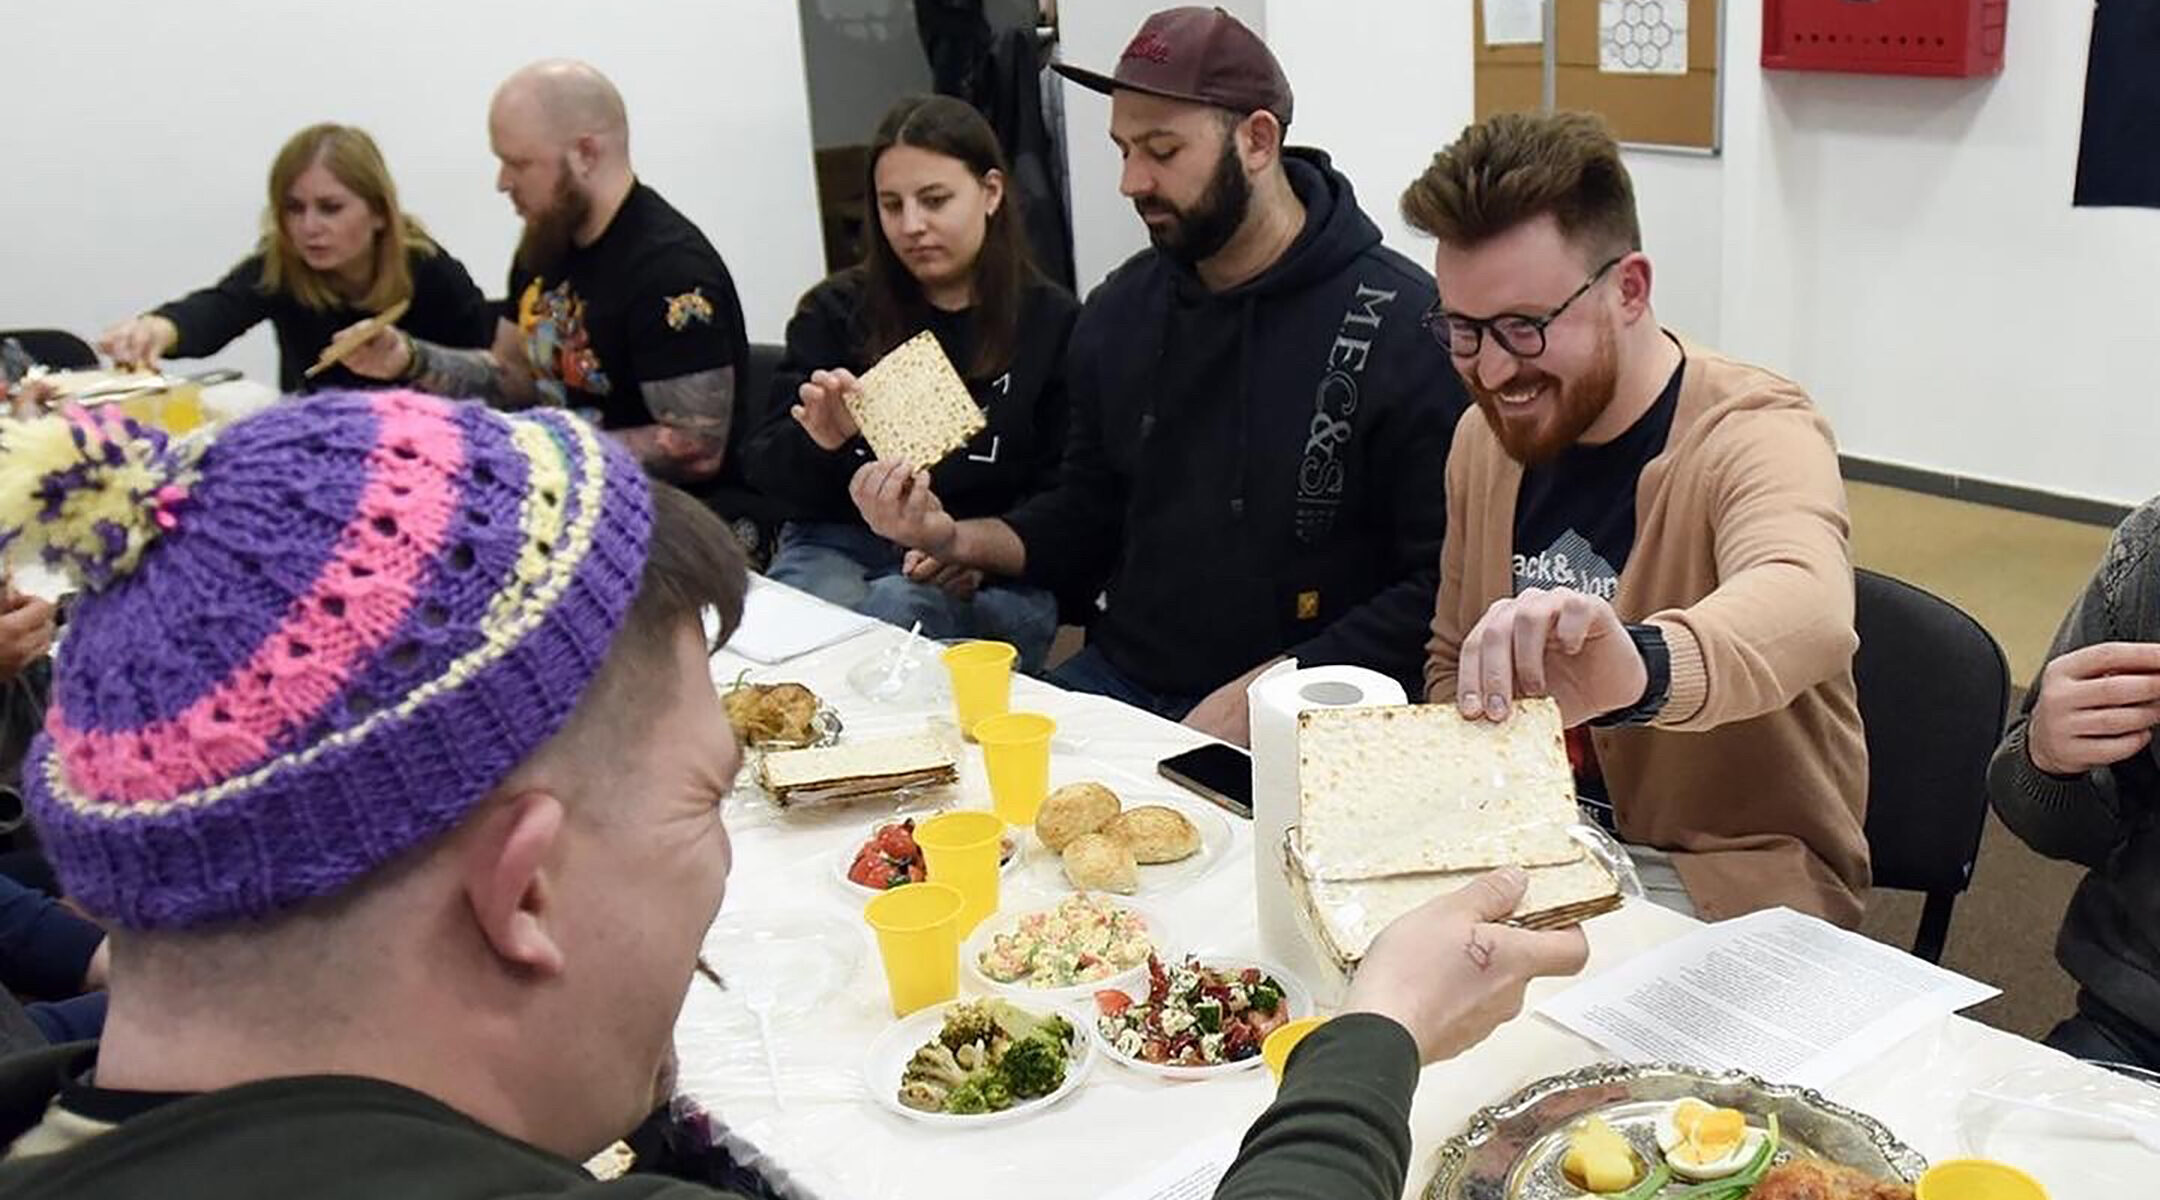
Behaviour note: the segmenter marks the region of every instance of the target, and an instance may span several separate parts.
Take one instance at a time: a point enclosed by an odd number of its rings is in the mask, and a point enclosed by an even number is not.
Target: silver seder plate
[[[1587,1194],[1565,1178],[1561,1168],[1570,1129],[1586,1116],[1599,1115],[1634,1146],[1647,1164],[1659,1161],[1654,1122],[1668,1104],[1689,1097],[1747,1113],[1750,1125],[1763,1126],[1771,1112],[1778,1115],[1783,1135],[1778,1163],[1797,1157],[1819,1157],[1887,1179],[1918,1180],[1927,1160],[1895,1138],[1879,1121],[1830,1102],[1813,1090],[1769,1083],[1741,1072],[1714,1073],[1675,1065],[1606,1063],[1590,1066],[1533,1083],[1502,1103],[1478,1111],[1461,1134],[1449,1140],[1436,1154],[1437,1173],[1423,1193],[1424,1200],[1579,1200]]]

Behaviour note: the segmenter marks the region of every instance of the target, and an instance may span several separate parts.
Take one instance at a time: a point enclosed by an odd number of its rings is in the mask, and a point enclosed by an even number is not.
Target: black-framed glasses
[[[1593,271],[1581,286],[1557,306],[1542,316],[1506,312],[1490,318],[1474,318],[1446,311],[1438,299],[1422,318],[1425,327],[1454,357],[1468,359],[1480,354],[1484,335],[1489,330],[1503,348],[1514,357],[1524,359],[1537,358],[1546,350],[1546,329],[1628,255],[1622,254],[1608,260]]]

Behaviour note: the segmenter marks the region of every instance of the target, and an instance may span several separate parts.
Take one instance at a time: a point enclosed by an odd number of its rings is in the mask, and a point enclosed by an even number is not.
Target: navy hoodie
[[[1434,606],[1445,521],[1444,468],[1454,426],[1468,403],[1451,362],[1419,321],[1436,297],[1430,276],[1381,244],[1381,232],[1358,207],[1349,183],[1318,150],[1292,149],[1284,159],[1289,181],[1308,212],[1304,229],[1284,256],[1259,278],[1212,295],[1191,269],[1151,248],[1119,267],[1090,295],[1073,332],[1067,366],[1071,429],[1060,484],[1006,517],[1027,548],[1027,577],[1069,595],[1107,580],[1107,603],[1089,638],[1118,670],[1155,692],[1198,696],[1281,654],[1305,665],[1358,663],[1420,687],[1423,646]]]

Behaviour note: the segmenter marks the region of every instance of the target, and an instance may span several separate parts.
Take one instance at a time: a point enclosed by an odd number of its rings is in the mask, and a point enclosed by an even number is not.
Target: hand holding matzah
[[[1472,883],[1493,867],[1523,867],[1524,884],[1500,919],[1526,930],[1566,928],[1621,904],[1615,875],[1575,839],[1578,817],[1558,708],[1550,698],[1518,701],[1502,722],[1466,719],[1450,704],[1309,710],[1298,716],[1299,823],[1290,845],[1292,891],[1302,897],[1322,946],[1340,963],[1357,963],[1392,922]]]
[[[859,434],[860,430],[846,402],[845,395],[861,386],[852,372],[844,369],[814,371],[798,390],[798,403],[791,408],[791,415],[820,448],[829,452],[838,451]]]
[[[956,531],[956,523],[933,492],[929,473],[906,462],[873,461],[860,468],[851,481],[849,494],[874,534],[903,547],[926,552],[934,557],[946,555]]]
[[[1529,588],[1516,596],[1496,601],[1464,638],[1457,663],[1458,708],[1466,719],[1505,720],[1517,697],[1549,697],[1558,703],[1563,725],[1571,728],[1591,718],[1636,705],[1647,687],[1648,673],[1639,651],[1609,602],[1579,591]]]
[[[1344,1012],[1370,1012],[1393,1018],[1412,1034],[1424,1064],[1449,1058],[1474,1045],[1521,1010],[1525,988],[1533,977],[1577,974],[1587,961],[1588,943],[1579,928],[1542,933],[1501,924],[1522,902],[1529,878],[1512,868],[1482,875],[1460,889],[1432,899],[1391,923],[1366,952],[1345,998]]]

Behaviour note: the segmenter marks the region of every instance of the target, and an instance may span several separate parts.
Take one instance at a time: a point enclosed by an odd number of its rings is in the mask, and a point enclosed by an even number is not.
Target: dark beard
[[[559,274],[574,246],[575,234],[591,213],[591,198],[574,186],[566,169],[558,178],[557,186],[545,211],[528,218],[514,259],[525,272],[543,278],[553,278]]]
[[[1615,397],[1618,371],[1616,339],[1610,326],[1601,329],[1595,361],[1583,377],[1561,385],[1556,412],[1542,424],[1528,428],[1505,421],[1495,392],[1478,384],[1473,371],[1461,372],[1467,390],[1508,455],[1527,468],[1548,464],[1571,446],[1602,416]],[[1533,382],[1541,386],[1552,382],[1552,377],[1523,362],[1503,391],[1516,391]]]
[[[1148,226],[1151,243],[1161,252],[1190,267],[1219,253],[1243,225],[1251,208],[1252,186],[1236,153],[1235,138],[1226,136],[1216,169],[1198,201],[1188,210],[1180,211],[1160,199],[1144,198],[1135,200],[1135,209],[1144,215],[1151,212],[1167,212],[1177,219],[1167,227]]]

